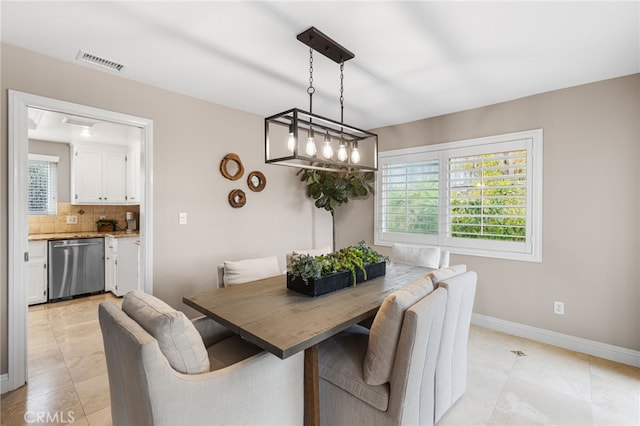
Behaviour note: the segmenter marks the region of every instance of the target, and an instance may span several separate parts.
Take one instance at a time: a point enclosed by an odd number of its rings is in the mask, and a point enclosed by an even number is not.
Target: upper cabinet
[[[128,188],[128,184],[139,186],[139,178],[135,179],[129,177],[128,174],[139,174],[139,146],[137,150],[137,160],[133,160],[138,166],[128,167],[128,159],[133,151],[126,147],[95,144],[74,144],[72,148],[71,185],[71,204],[125,204],[129,203],[134,204],[139,203],[139,189],[135,190]],[[130,193],[135,195],[135,199],[128,201]]]
[[[140,204],[140,173],[141,169],[140,160],[140,145],[139,143],[132,146],[128,149],[127,158],[126,183],[126,196],[128,204]]]

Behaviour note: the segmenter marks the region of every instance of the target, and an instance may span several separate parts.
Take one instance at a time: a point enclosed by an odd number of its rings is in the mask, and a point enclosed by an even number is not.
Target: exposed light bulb
[[[309,137],[308,137],[306,146],[305,151],[308,156],[313,156],[316,154],[317,150],[313,134],[313,130],[311,128],[309,132]]]
[[[338,160],[343,162],[347,160],[348,156],[346,148],[346,146],[344,143],[340,143],[337,155],[338,159]]]
[[[331,159],[333,156],[333,151],[329,134],[327,132],[324,139],[323,156],[326,159]]]
[[[292,152],[294,151],[296,143],[296,140],[293,131],[290,131],[289,133],[287,146],[289,151]]]
[[[351,153],[351,162],[354,164],[356,164],[360,162],[360,154],[357,145],[354,145],[354,146]]]

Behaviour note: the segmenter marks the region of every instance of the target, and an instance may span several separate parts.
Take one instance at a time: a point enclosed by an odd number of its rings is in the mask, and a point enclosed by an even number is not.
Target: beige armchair
[[[370,330],[360,326],[350,328],[320,345],[320,375],[321,423],[329,425],[366,425],[435,424],[465,392],[467,377],[467,346],[470,323],[478,276],[461,264],[450,267],[430,272],[424,279],[403,288],[411,292],[414,299],[423,296],[402,314],[402,308],[389,314],[388,302],[398,291],[387,297],[375,318]],[[386,333],[389,323],[401,323],[401,332],[397,335]],[[415,292],[415,286],[426,288],[427,297]],[[405,304],[414,300],[405,298]]]
[[[198,425],[202,424],[265,425],[300,425],[303,421],[303,353],[297,354],[284,361],[243,340],[212,320],[204,318],[191,322],[185,316],[152,296],[133,291],[125,296],[122,310],[112,303],[104,302],[99,305],[99,318],[104,343],[110,389],[112,420],[114,425]]]
[[[329,425],[369,425],[434,424],[435,372],[443,325],[447,293],[445,289],[438,289],[425,296],[432,288],[431,280],[426,279],[424,292],[420,294],[413,290],[409,296],[405,295],[396,297],[402,301],[393,309],[387,309],[388,301],[397,294],[388,296],[375,319],[371,330],[356,325],[319,345],[319,357],[321,423]],[[384,329],[393,329],[391,333]],[[403,309],[410,302],[408,309]]]

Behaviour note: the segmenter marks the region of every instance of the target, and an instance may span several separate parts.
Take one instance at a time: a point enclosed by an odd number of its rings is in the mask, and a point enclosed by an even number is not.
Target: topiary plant
[[[374,192],[374,188],[373,184],[375,177],[374,172],[364,172],[346,171],[343,173],[326,171],[311,169],[300,169],[297,174],[301,176],[301,180],[307,185],[307,195],[315,200],[315,207],[322,208],[330,212],[332,217],[333,249],[335,252],[335,226],[334,211],[341,205],[348,202],[351,199],[363,198]]]

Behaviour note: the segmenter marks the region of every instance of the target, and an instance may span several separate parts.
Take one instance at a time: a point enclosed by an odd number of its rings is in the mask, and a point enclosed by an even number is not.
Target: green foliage
[[[327,210],[333,214],[336,208],[352,199],[365,197],[374,191],[373,184],[375,176],[373,172],[358,172],[348,171],[344,173],[307,169],[300,169],[297,174],[301,176],[301,181],[307,185],[307,195],[315,200],[315,207]]]
[[[322,263],[312,256],[305,254],[296,256],[292,261],[291,266],[291,271],[292,275],[302,278],[307,285],[309,279],[313,279],[320,278],[323,268]]]
[[[98,219],[100,220],[96,220],[96,225],[100,226],[109,225],[117,225],[118,221],[114,219]]]
[[[304,280],[308,285],[308,279],[313,279],[344,271],[350,271],[352,275],[354,286],[356,279],[356,270],[361,270],[366,280],[366,272],[364,266],[371,264],[389,260],[387,258],[365,244],[362,240],[356,245],[349,246],[339,250],[336,252],[314,257],[307,255],[303,255],[295,256],[291,263],[291,274]]]

